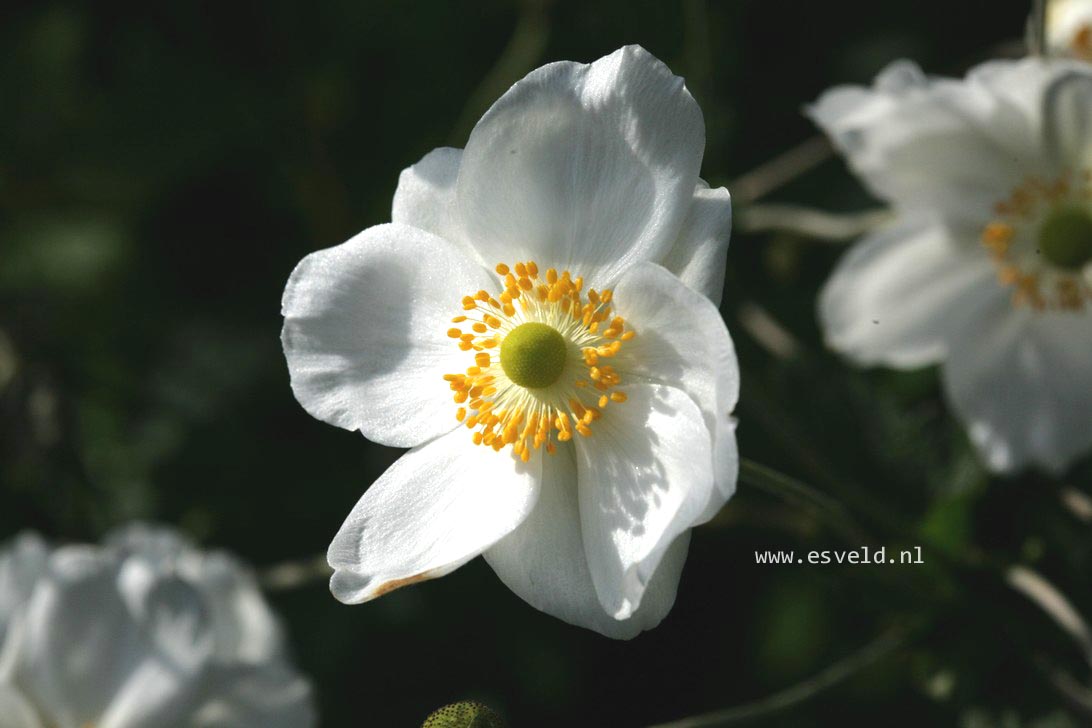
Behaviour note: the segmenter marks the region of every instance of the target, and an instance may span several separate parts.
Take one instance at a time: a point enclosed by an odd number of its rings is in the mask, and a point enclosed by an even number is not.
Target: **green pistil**
[[[1092,260],[1092,214],[1084,208],[1074,206],[1058,207],[1049,214],[1042,224],[1039,231],[1039,250],[1046,259],[1055,266],[1069,270],[1078,270]]]
[[[519,325],[506,335],[500,347],[500,363],[505,373],[511,381],[520,386],[531,389],[548,387],[559,379],[565,367],[567,351],[565,340],[554,328],[541,323],[531,322]]]

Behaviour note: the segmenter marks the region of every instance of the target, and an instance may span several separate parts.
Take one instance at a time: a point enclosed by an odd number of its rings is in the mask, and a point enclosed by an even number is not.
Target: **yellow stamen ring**
[[[616,356],[625,342],[636,336],[621,317],[612,314],[613,291],[590,289],[583,295],[583,278],[551,268],[540,278],[538,264],[528,260],[510,267],[502,262],[495,267],[503,289],[496,297],[483,290],[462,298],[463,315],[453,317],[452,324],[469,324],[470,331],[455,327],[446,331],[462,351],[473,352],[474,364],[461,374],[445,374],[457,406],[456,419],[474,431],[472,441],[499,451],[509,444],[523,461],[528,461],[532,450],[543,448],[553,454],[557,443],[571,440],[574,434],[592,436],[592,424],[602,417],[607,404],[626,402],[626,394],[617,390],[622,376],[606,361]]]
[[[995,205],[996,218],[983,228],[981,242],[995,262],[998,282],[1013,289],[1013,305],[1027,306],[1037,311],[1054,310],[1080,310],[1092,300],[1092,290],[1086,269],[1092,260],[1092,176],[1086,171],[1078,176],[1067,172],[1050,183],[1036,176],[1027,177],[1007,198]]]

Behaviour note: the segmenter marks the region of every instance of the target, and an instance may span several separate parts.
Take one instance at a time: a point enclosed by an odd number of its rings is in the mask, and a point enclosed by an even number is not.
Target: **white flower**
[[[1046,25],[1046,39],[1048,49],[1052,55],[1073,58],[1092,62],[1092,0],[1049,0],[1047,4]]]
[[[713,515],[734,491],[738,465],[731,412],[738,394],[738,372],[733,346],[714,302],[720,299],[730,218],[728,191],[710,189],[697,177],[705,144],[702,114],[681,80],[640,47],[628,46],[589,65],[564,62],[543,66],[513,86],[478,122],[464,150],[438,149],[402,173],[393,202],[393,223],[369,228],[343,245],[311,254],[294,270],[285,292],[283,342],[296,398],[313,416],[390,446],[413,448],[365,492],[330,546],[331,590],[344,603],[364,602],[405,585],[446,574],[480,554],[515,593],[544,612],[613,637],[630,637],[659,623],[672,605],[692,526]]]
[[[820,297],[820,317],[829,344],[859,362],[907,369],[941,362],[944,390],[990,469],[1007,472],[1031,463],[1058,472],[1092,444],[1092,186],[1092,68],[1081,63],[1029,60],[989,62],[971,71],[965,80],[927,79],[912,63],[895,63],[878,77],[873,88],[845,87],[828,91],[810,111],[874,194],[892,204],[897,216],[892,225],[866,237],[842,260]]]
[[[280,627],[259,592],[252,574],[228,554],[200,552],[172,531],[136,526],[114,533],[103,547],[67,546],[51,550],[36,536],[25,535],[0,554],[0,727],[5,728],[306,728],[315,724],[309,687],[288,662]]]

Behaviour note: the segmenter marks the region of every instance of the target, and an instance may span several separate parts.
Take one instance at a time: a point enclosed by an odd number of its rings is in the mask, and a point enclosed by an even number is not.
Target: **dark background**
[[[300,257],[387,219],[398,173],[437,145],[462,146],[476,118],[511,82],[541,63],[562,58],[589,62],[627,43],[640,43],[684,77],[704,110],[709,135],[702,175],[719,186],[815,135],[801,108],[834,83],[866,82],[891,59],[913,57],[932,73],[957,73],[1022,37],[1028,3],[991,0],[959,2],[627,1],[528,3],[430,1],[121,3],[105,0],[4,5],[0,28],[0,539],[31,527],[59,540],[96,540],[111,527],[137,517],[179,525],[203,544],[234,550],[260,568],[321,553],[361,493],[400,453],[311,419],[293,399],[279,342],[279,302],[285,279]],[[928,546],[927,565],[899,567],[755,566],[753,550],[845,547],[821,518],[745,484],[720,517],[696,532],[675,608],[660,627],[630,642],[614,642],[540,614],[509,592],[480,559],[449,576],[355,608],[337,604],[321,581],[269,597],[285,619],[301,669],[314,680],[323,726],[414,726],[444,702],[476,697],[499,709],[514,726],[639,726],[757,700],[806,679],[895,626],[909,634],[905,645],[841,684],[787,711],[764,714],[755,725],[1033,725],[1067,725],[1038,655],[1086,677],[1059,629],[1027,602],[1003,588],[989,564],[1032,564],[1083,608],[1092,607],[1089,528],[1060,505],[1061,493],[1092,481],[1087,460],[1066,479],[986,477],[944,405],[934,372],[858,371],[823,350],[813,313],[815,294],[842,249],[789,233],[745,234],[738,225],[731,246],[723,312],[737,343],[744,382],[739,433],[742,455],[800,478],[846,503],[878,544]],[[841,211],[875,206],[838,160],[831,160],[769,197]],[[758,343],[740,315],[758,305],[796,337],[795,354],[780,357]],[[966,567],[968,555],[985,555],[986,568]],[[746,219],[748,201],[737,198],[737,220]]]

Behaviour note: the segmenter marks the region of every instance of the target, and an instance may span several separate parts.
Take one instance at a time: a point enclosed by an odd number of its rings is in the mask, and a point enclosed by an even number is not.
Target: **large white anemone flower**
[[[1029,60],[991,62],[972,70],[964,80],[928,79],[912,63],[898,62],[880,74],[872,88],[844,87],[828,91],[810,111],[873,193],[894,206],[895,222],[863,239],[844,257],[820,296],[820,317],[828,343],[860,363],[912,368],[941,362],[944,390],[989,468],[1004,473],[1032,463],[1058,472],[1092,444],[1092,68],[1082,63]]]
[[[505,584],[537,609],[613,637],[630,637],[659,623],[672,606],[692,527],[713,515],[733,493],[738,469],[732,411],[738,395],[738,369],[731,340],[718,310],[730,222],[728,191],[708,188],[698,177],[704,144],[703,115],[681,79],[641,48],[629,46],[588,65],[561,61],[535,70],[505,93],[478,122],[464,150],[439,148],[402,173],[393,203],[393,223],[367,229],[344,244],[306,256],[291,275],[283,298],[283,342],[296,398],[313,416],[387,445],[412,448],[364,493],[329,548],[333,594],[345,603],[365,602],[399,587],[446,574],[482,553]]]
[[[228,554],[200,552],[172,531],[136,526],[114,533],[103,547],[67,546],[52,550],[38,537],[24,534],[0,553],[0,727],[11,728],[306,728],[315,724],[309,686],[294,670],[286,657],[280,626],[262,598],[251,573]]]
[[[1092,0],[1048,0],[1046,16],[1046,38],[1048,50],[1052,55],[1077,59],[1092,62]]]

